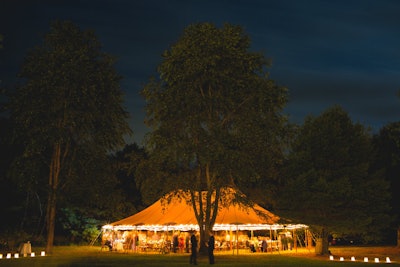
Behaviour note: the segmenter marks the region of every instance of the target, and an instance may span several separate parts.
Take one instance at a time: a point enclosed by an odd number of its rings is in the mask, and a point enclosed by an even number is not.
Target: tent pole
[[[239,254],[239,250],[238,239],[238,225],[236,225],[236,241],[237,255]]]
[[[270,240],[271,254],[273,251],[273,249],[272,240],[273,242],[272,237],[272,229],[270,226]]]
[[[293,230],[293,245],[296,252],[297,252],[297,236],[295,228]]]
[[[96,238],[91,241],[90,245],[93,246],[94,244],[102,233],[104,231],[103,228],[102,228]]]
[[[230,242],[229,240],[230,244],[230,249],[232,249],[233,253],[234,256],[235,248],[233,246],[234,243],[232,241],[233,237],[232,233],[232,229],[230,225],[229,229],[230,227]]]

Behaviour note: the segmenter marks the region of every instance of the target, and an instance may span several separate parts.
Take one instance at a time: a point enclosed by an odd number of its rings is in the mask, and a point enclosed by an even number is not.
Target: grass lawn
[[[314,252],[303,249],[298,249],[297,252],[291,251],[268,253],[250,253],[246,251],[232,252],[215,252],[215,266],[241,266],[239,267],[248,266],[252,267],[271,266],[281,267],[296,266],[305,266],[316,267],[329,266],[348,267],[352,266],[356,267],[361,266],[400,266],[400,249],[393,247],[331,247],[330,249],[335,258],[335,261],[330,261],[328,256],[316,256]],[[166,255],[151,253],[129,253],[101,251],[100,247],[94,246],[64,246],[60,247],[55,247],[53,255],[43,257],[39,256],[33,257],[26,257],[6,259],[4,253],[2,259],[0,259],[0,266],[27,266],[31,267],[38,266],[58,266],[62,267],[73,266],[99,266],[97,267],[116,266],[120,267],[129,266],[151,267],[162,266],[189,266],[189,254],[164,254]],[[209,266],[208,259],[206,256],[198,256],[198,266]],[[391,264],[384,263],[387,256],[391,258]],[[40,254],[41,248],[33,248],[37,255]],[[350,256],[356,256],[356,262],[350,261]],[[364,257],[368,257],[370,262],[363,262]],[[376,257],[380,259],[380,263],[374,263]],[[344,257],[344,261],[339,261],[339,257]]]

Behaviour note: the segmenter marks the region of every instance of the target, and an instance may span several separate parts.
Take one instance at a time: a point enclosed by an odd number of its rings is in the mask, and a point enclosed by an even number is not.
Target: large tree
[[[220,28],[210,23],[201,23],[188,26],[177,42],[169,49],[163,53],[163,60],[158,69],[160,79],[150,81],[143,90],[147,103],[147,123],[153,129],[146,139],[151,157],[151,162],[162,174],[158,176],[165,192],[176,189],[183,189],[190,192],[192,205],[200,228],[201,247],[208,231],[213,228],[219,205],[227,205],[222,187],[244,185],[260,179],[275,178],[277,161],[281,158],[281,148],[286,118],[280,114],[286,102],[286,89],[278,86],[269,78],[266,70],[268,63],[263,54],[250,51],[250,39],[240,27],[227,24]]]
[[[35,158],[47,167],[47,204],[46,217],[47,235],[46,252],[51,253],[53,247],[57,199],[62,195],[64,187],[68,185],[69,178],[73,173],[74,162],[81,160],[77,158],[79,150],[90,148],[90,153],[106,153],[124,144],[124,135],[131,133],[127,121],[128,114],[122,106],[123,96],[120,86],[121,77],[114,68],[115,59],[101,51],[101,45],[93,31],[81,31],[74,23],[56,21],[51,26],[50,32],[45,36],[43,44],[30,52],[23,63],[20,75],[23,80],[23,84],[17,88],[11,100],[11,115],[17,124],[17,132],[19,139],[25,146],[23,157]]]
[[[375,151],[375,156],[372,168],[377,171],[382,170],[384,176],[390,184],[392,198],[391,199],[391,205],[392,209],[391,213],[395,216],[394,224],[392,226],[392,231],[388,231],[389,236],[387,237],[393,240],[394,235],[393,233],[397,231],[397,244],[400,248],[400,194],[398,194],[398,188],[400,188],[400,176],[399,178],[400,170],[400,122],[394,122],[384,126],[373,138],[373,144]]]
[[[378,240],[380,232],[388,221],[388,184],[379,173],[369,173],[372,155],[371,137],[363,125],[352,122],[347,113],[340,106],[334,106],[317,117],[309,116],[300,128],[288,157],[286,167],[285,184],[280,193],[280,206],[281,212],[291,218],[296,219],[311,226],[322,242],[319,253],[327,253],[328,247],[328,234],[335,233],[342,235],[356,235],[366,240]]]

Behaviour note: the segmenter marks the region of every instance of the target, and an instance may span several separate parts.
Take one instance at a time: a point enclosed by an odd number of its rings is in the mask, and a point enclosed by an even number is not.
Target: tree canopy
[[[393,234],[400,228],[400,196],[397,191],[400,186],[400,181],[399,177],[400,169],[400,122],[393,122],[386,125],[373,137],[374,157],[373,163],[371,168],[375,171],[381,171],[386,180],[390,183],[391,195],[391,199],[390,203],[392,208],[391,213],[395,218],[391,231],[388,231],[388,235],[392,238],[397,235]],[[400,242],[400,236],[398,236],[399,240]]]
[[[346,112],[341,108],[336,106],[327,110],[317,117],[308,116],[299,130],[289,154],[286,166],[285,185],[281,190],[280,209],[285,212],[289,218],[297,219],[304,223],[315,227],[320,235],[332,233],[357,235],[365,240],[379,240],[381,231],[389,219],[387,215],[389,194],[388,189],[388,184],[379,173],[370,173],[370,165],[372,157],[371,137],[366,129],[362,125],[353,123]]]
[[[47,231],[47,243],[46,250],[51,253],[53,244],[56,203],[57,196],[62,195],[63,191],[76,170],[77,162],[88,158],[77,158],[88,152],[96,154],[104,154],[124,144],[124,136],[131,133],[127,122],[128,114],[122,106],[123,94],[120,86],[121,76],[116,73],[114,66],[115,60],[107,54],[101,51],[101,45],[93,31],[82,31],[72,23],[56,21],[51,26],[50,32],[44,37],[44,43],[31,51],[26,58],[20,72],[23,84],[17,88],[11,99],[10,107],[12,119],[16,122],[18,141],[24,145],[25,149],[22,157],[33,159],[47,168],[48,178],[41,181],[47,181],[48,190],[46,219]]]
[[[191,191],[193,204],[199,199],[202,191],[208,191],[207,202],[204,208],[204,212],[200,209],[197,214],[199,225],[204,225],[207,231],[213,225],[219,202],[222,187],[244,185],[251,181],[260,179],[268,173],[277,173],[272,171],[281,157],[281,149],[286,119],[280,112],[286,103],[286,89],[277,85],[269,79],[266,70],[269,61],[261,54],[250,51],[250,40],[241,27],[226,24],[219,28],[209,22],[189,25],[175,44],[163,53],[163,60],[158,69],[160,79],[150,81],[143,90],[143,94],[146,99],[147,123],[152,129],[146,140],[149,149],[151,162],[160,171],[159,179],[165,190],[182,189]],[[215,192],[217,201],[211,202],[211,196]]]

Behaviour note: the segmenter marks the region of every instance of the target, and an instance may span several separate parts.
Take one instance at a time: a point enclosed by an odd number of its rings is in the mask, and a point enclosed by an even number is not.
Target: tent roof
[[[105,229],[126,230],[132,229],[143,230],[198,230],[198,226],[193,207],[184,200],[172,197],[169,203],[165,203],[160,199],[147,208],[131,216],[104,226]],[[289,227],[278,224],[280,218],[276,215],[256,204],[252,207],[247,207],[237,204],[232,204],[228,207],[221,207],[218,212],[215,224],[213,230],[224,230],[234,226],[235,229],[273,229]]]

